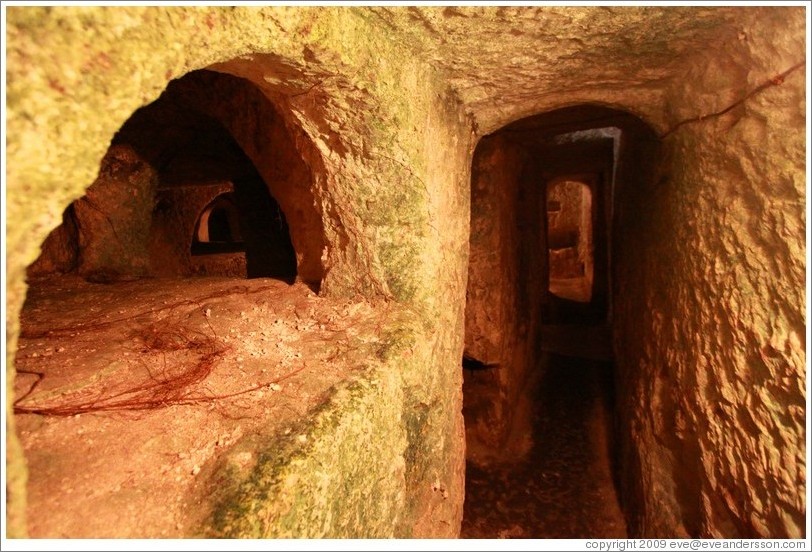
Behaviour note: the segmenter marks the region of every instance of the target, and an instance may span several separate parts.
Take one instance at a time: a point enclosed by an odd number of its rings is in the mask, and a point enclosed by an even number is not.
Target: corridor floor
[[[585,359],[548,354],[549,363],[535,402],[533,446],[528,455],[517,462],[494,465],[483,470],[469,462],[467,466],[465,503],[461,538],[626,538],[626,528],[613,485],[608,450],[606,391],[608,384],[606,375],[611,368],[611,364]]]

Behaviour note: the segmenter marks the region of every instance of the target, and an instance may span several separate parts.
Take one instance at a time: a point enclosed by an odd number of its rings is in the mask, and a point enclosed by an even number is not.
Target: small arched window
[[[235,241],[231,228],[231,221],[229,217],[229,213],[224,207],[218,207],[212,209],[208,214],[208,219],[207,223],[208,229],[208,242],[231,242]]]
[[[547,237],[549,272],[549,292],[559,297],[580,302],[589,302],[592,296],[593,264],[592,193],[589,184],[581,178],[574,177],[556,178],[548,183],[546,191],[547,217]]]
[[[198,218],[192,244],[192,255],[198,255],[245,251],[245,246],[242,236],[239,211],[233,197],[233,193],[229,192],[221,195],[207,205]]]

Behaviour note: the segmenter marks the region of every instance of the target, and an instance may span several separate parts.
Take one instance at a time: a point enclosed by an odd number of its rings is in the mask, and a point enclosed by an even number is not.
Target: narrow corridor
[[[528,455],[516,463],[494,465],[484,470],[469,462],[467,466],[465,504],[461,538],[626,538],[626,527],[613,484],[609,450],[611,394],[611,363],[547,353],[542,361],[548,364],[535,400],[533,445]]]

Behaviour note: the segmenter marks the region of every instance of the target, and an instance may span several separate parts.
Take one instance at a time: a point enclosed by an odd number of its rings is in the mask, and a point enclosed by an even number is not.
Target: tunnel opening
[[[196,72],[171,82],[159,99],[135,112],[114,137],[96,179],[83,196],[67,207],[62,225],[54,230],[44,242],[40,256],[28,269],[28,279],[62,273],[75,274],[90,282],[101,283],[159,277],[220,276],[252,278],[269,277],[293,283],[297,275],[297,256],[283,209],[253,162],[222,122],[189,97],[200,94],[208,72]],[[273,162],[284,164],[302,164],[293,151],[281,152]],[[308,283],[318,290],[318,282],[312,280]]]
[[[203,210],[198,219],[192,245],[192,255],[200,255],[222,252],[245,251],[245,245],[240,230],[240,216],[233,198],[233,193],[226,193],[219,196]]]
[[[268,98],[274,94],[232,74],[201,69],[173,81],[156,101],[136,111],[114,136],[93,184],[64,210],[62,223],[44,240],[40,257],[27,269],[29,290],[22,311],[14,387],[14,416],[28,466],[29,534],[33,537],[176,537],[205,531],[220,504],[224,473],[230,474],[233,449],[251,458],[257,436],[283,439],[321,407],[337,384],[361,370],[359,341],[373,343],[385,317],[366,297],[332,298],[319,296],[326,240],[315,187],[325,184],[323,169],[301,129],[293,128]]]
[[[254,178],[238,180],[233,186],[235,191],[221,194],[202,210],[195,223],[191,248],[192,272],[197,275],[216,275],[226,259],[237,258],[245,267],[245,278],[269,277],[276,278],[292,284],[296,277],[296,254],[291,242],[286,218],[275,199],[267,193],[264,183],[258,176]]]
[[[574,177],[567,177],[549,182],[546,187],[546,203],[548,255],[549,261],[548,292],[557,297],[588,304],[592,295],[593,265],[592,236],[592,219],[593,215],[590,184]]]
[[[652,130],[634,115],[593,104],[564,108],[519,120],[480,140],[472,162],[471,252],[466,310],[465,354],[497,369],[464,371],[464,410],[468,453],[466,491],[462,536],[481,538],[511,537],[542,538],[626,537],[625,510],[633,500],[624,490],[635,486],[622,472],[617,387],[619,380],[613,365],[612,303],[613,275],[613,222],[654,160],[640,155],[654,140]]]

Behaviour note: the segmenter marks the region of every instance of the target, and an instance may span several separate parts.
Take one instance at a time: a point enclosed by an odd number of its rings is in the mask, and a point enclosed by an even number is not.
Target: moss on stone
[[[237,538],[280,538],[291,537],[334,538],[391,537],[397,524],[404,498],[404,489],[402,452],[405,447],[404,435],[399,423],[402,404],[390,400],[401,393],[399,379],[388,365],[367,368],[360,376],[336,389],[319,410],[309,414],[306,421],[282,435],[246,438],[235,446],[230,456],[246,450],[257,454],[257,461],[247,474],[235,468],[225,459],[210,478],[211,485],[222,489],[203,534],[210,536]]]

